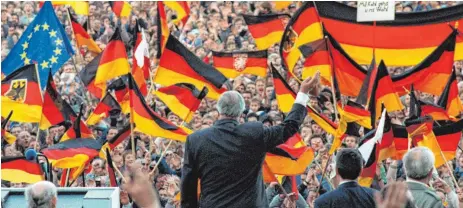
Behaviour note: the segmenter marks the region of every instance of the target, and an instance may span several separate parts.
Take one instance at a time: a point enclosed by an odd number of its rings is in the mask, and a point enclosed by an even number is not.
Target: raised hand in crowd
[[[380,193],[375,193],[375,199],[377,207],[378,208],[404,208],[407,202],[407,193],[408,189],[406,183],[404,182],[394,182],[390,184],[389,183],[388,188],[385,192],[382,197]]]

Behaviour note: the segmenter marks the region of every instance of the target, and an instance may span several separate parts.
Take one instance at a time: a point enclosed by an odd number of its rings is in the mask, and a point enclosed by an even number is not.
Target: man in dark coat
[[[369,188],[361,187],[356,181],[362,171],[363,165],[363,159],[360,153],[357,149],[347,148],[338,151],[336,158],[336,176],[340,182],[338,187],[333,191],[321,195],[315,202],[315,208],[342,208],[346,207],[355,208],[369,208],[376,207],[374,197],[375,190]]]
[[[267,151],[284,142],[297,132],[307,113],[306,106],[309,99],[308,92],[317,96],[319,89],[319,72],[314,77],[306,79],[302,82],[294,104],[291,111],[281,125],[266,128],[261,122],[251,122],[239,124],[238,120],[245,108],[245,101],[237,91],[226,91],[219,99],[217,106],[220,115],[219,119],[212,127],[198,131],[188,136],[185,147],[184,162],[182,170],[181,199],[182,207],[221,208],[219,207],[234,208],[268,207],[261,168]],[[197,196],[198,179],[200,180],[201,194],[199,202]]]

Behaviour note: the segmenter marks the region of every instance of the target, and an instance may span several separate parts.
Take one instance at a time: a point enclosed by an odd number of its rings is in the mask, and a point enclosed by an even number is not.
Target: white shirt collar
[[[352,182],[356,182],[356,180],[344,180],[344,179],[339,183],[338,187],[339,186],[345,183]]]

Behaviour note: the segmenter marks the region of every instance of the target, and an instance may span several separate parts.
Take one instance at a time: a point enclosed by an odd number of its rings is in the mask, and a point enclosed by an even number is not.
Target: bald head
[[[239,92],[235,91],[227,91],[221,95],[218,102],[217,103],[217,109],[220,115],[233,118],[237,118],[242,114],[245,109],[245,103],[243,98]]]
[[[29,208],[54,208],[56,207],[57,197],[57,190],[56,186],[52,183],[48,181],[41,181],[27,187],[25,191],[25,195],[27,203]]]

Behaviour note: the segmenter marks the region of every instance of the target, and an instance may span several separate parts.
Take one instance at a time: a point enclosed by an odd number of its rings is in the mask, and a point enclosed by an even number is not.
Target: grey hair
[[[433,169],[435,161],[435,157],[433,153],[429,148],[425,147],[415,147],[406,153],[403,159],[406,175],[407,177],[412,179],[419,180],[426,178]]]
[[[27,187],[25,191],[25,197],[29,208],[48,208],[52,207],[52,201],[54,198],[57,199],[57,190],[56,186],[52,183],[48,181],[41,181]]]
[[[238,117],[242,114],[245,109],[245,103],[243,98],[239,92],[235,91],[227,91],[222,94],[219,99],[216,106],[217,109],[220,114],[229,117],[237,118]]]

